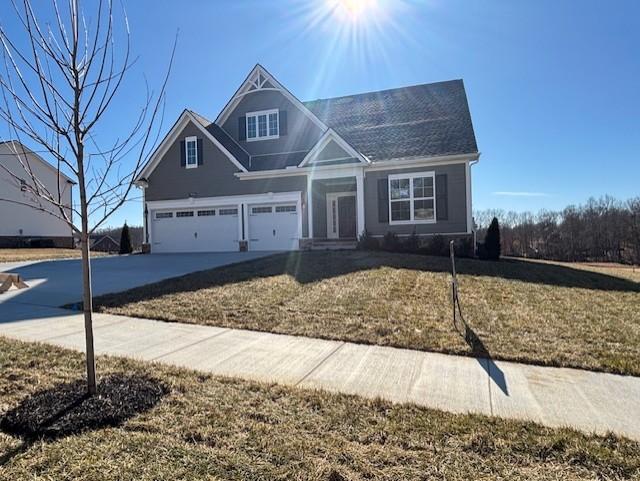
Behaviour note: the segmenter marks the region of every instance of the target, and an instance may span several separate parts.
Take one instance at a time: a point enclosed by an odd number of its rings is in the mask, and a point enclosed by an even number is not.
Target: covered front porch
[[[354,168],[344,171],[333,172],[317,170],[309,174],[307,179],[308,213],[308,228],[309,238],[315,242],[321,241],[326,242],[355,241],[365,230],[364,192],[363,172],[361,168]]]

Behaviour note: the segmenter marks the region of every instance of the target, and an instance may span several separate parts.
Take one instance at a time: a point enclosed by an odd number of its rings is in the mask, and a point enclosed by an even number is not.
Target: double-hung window
[[[186,168],[193,168],[197,167],[198,163],[198,157],[197,159],[198,154],[197,149],[197,137],[193,136],[194,137],[186,137],[185,142]]]
[[[435,192],[435,176],[433,172],[421,172],[423,173],[397,174],[389,176],[389,216],[390,224],[434,223],[436,219]]]
[[[256,112],[251,112],[246,114],[246,127],[247,141],[264,140],[279,138],[279,113],[278,109]]]

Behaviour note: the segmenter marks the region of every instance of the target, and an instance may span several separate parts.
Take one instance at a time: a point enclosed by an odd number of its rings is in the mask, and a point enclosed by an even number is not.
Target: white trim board
[[[185,110],[167,134],[151,156],[149,160],[134,182],[138,182],[144,178],[148,178],[168,150],[178,138],[178,136],[187,125],[190,122],[196,126],[203,134],[206,138],[213,142],[216,147],[220,149],[231,162],[242,172],[248,172],[246,168],[214,137],[212,136],[190,111]]]
[[[189,198],[170,200],[165,200],[147,201],[148,209],[151,210],[179,208],[192,208],[210,206],[237,205],[243,203],[259,203],[282,202],[293,202],[299,200],[301,195],[301,191],[293,191],[289,192],[269,193],[213,197]]]
[[[279,91],[305,115],[315,124],[324,131],[329,128],[299,100],[279,82],[260,64],[257,64],[252,70],[217,117],[215,123],[221,126],[225,123],[231,113],[235,108],[243,97],[245,95],[266,90],[274,91]],[[268,81],[276,88],[265,88],[261,86]],[[255,83],[261,74],[265,82]],[[254,88],[250,90],[253,85]]]
[[[336,144],[354,158],[357,158],[362,164],[368,164],[369,162],[361,153],[355,150],[352,146],[336,133],[333,129],[329,128],[316,143],[314,146],[300,163],[298,167],[303,167],[314,161],[326,146],[332,141],[336,142]],[[339,159],[326,159],[321,162],[328,162]]]
[[[462,154],[460,155],[425,157],[419,157],[408,159],[381,161],[364,165],[360,164],[324,165],[318,165],[259,171],[240,172],[233,175],[243,180],[257,179],[290,176],[305,175],[313,173],[314,178],[322,178],[324,171],[336,173],[343,172],[353,169],[363,170],[365,173],[369,171],[385,171],[403,169],[427,167],[444,164],[462,164],[475,159],[476,161],[479,154]],[[344,176],[355,175],[345,173]]]

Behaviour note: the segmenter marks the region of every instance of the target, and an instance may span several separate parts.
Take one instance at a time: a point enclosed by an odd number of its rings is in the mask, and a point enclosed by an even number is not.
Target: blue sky
[[[125,1],[132,33],[133,49],[141,57],[123,92],[124,100],[102,128],[105,138],[117,132],[136,112],[143,74],[156,86],[160,84],[175,33],[179,30],[177,53],[168,88],[165,118],[165,132],[186,106],[213,120],[255,63],[260,62],[301,100],[320,98],[457,78],[464,79],[481,156],[481,162],[473,167],[474,209],[497,208],[518,210],[559,209],[571,203],[585,202],[589,197],[610,194],[622,199],[640,194],[640,2],[633,0],[617,2],[549,0],[525,1],[377,0],[377,7],[362,13],[357,20],[327,14],[327,0],[281,0],[277,2],[252,0],[171,2],[173,1]],[[141,223],[140,201],[133,201],[112,218],[110,224]]]

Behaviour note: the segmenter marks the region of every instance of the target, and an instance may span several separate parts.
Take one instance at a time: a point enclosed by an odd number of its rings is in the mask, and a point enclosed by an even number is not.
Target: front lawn
[[[199,272],[97,299],[95,305],[99,310],[138,317],[239,328],[460,354],[490,356],[501,359],[640,375],[640,283],[628,272],[625,277],[614,274],[616,269],[544,262],[505,259],[499,262],[459,259],[457,263],[463,312],[476,341],[469,344],[452,326],[448,258],[376,252],[303,252],[279,255],[222,268]]]
[[[115,358],[100,357],[97,362],[100,379],[108,381],[108,389],[99,388],[101,395],[88,400],[81,397],[83,385],[78,378],[84,366],[82,354],[53,347],[0,339],[0,479],[115,481],[120,480],[313,480],[323,481],[368,480],[448,480],[497,479],[546,480],[637,479],[640,475],[640,443],[613,436],[589,436],[567,429],[552,429],[533,424],[474,415],[456,415],[409,405],[398,405],[355,397],[209,376],[185,370]]]
[[[0,262],[18,262],[39,260],[62,259],[77,258],[81,257],[81,249],[53,248],[0,248]],[[91,256],[103,256],[107,254],[100,252],[91,252]]]

